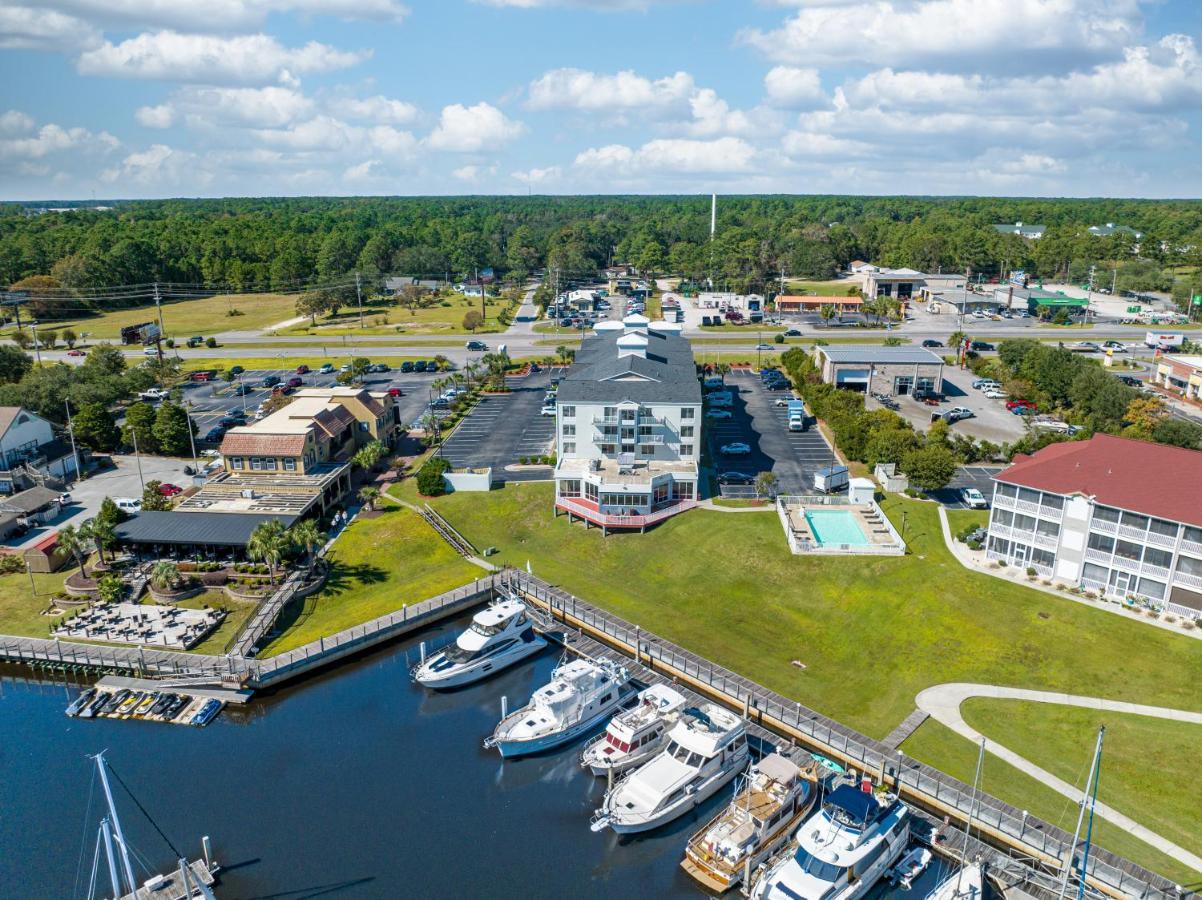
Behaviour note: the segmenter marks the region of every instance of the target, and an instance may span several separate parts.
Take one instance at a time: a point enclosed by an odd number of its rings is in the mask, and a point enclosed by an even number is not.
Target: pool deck
[[[904,555],[906,546],[877,504],[850,504],[844,496],[792,497],[780,496],[777,500],[778,510],[790,548],[795,555],[832,554]],[[837,511],[851,515],[864,540],[845,543],[834,543],[823,540],[806,516],[807,512],[828,513]]]

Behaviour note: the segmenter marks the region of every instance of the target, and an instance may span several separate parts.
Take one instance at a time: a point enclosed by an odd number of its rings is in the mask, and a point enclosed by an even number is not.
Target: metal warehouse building
[[[877,345],[847,345],[838,347],[816,347],[817,359],[824,382],[840,387],[872,393],[883,393],[898,396],[908,395],[917,390],[929,390],[942,393],[943,359],[927,349],[910,347],[888,347]]]

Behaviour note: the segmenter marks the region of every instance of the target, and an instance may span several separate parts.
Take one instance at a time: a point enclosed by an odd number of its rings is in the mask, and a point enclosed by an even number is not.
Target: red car
[[[299,387],[303,385],[303,379],[299,377],[291,377],[287,382],[287,386],[293,388]]]
[[[302,364],[297,366],[295,371],[297,375],[302,375],[306,374],[310,372],[310,367],[305,364]]]
[[[291,384],[284,384],[282,385],[277,385],[272,388],[272,395],[290,395],[295,390]]]
[[[81,357],[86,355],[84,351],[79,349],[70,349],[66,355],[72,357]]]
[[[1012,412],[1019,409],[1028,410],[1034,410],[1038,407],[1034,402],[1027,400],[1017,399],[1015,400],[1011,400],[1006,403],[1006,408]]]
[[[198,371],[193,373],[190,377],[193,382],[206,382],[210,381],[214,378],[216,373],[211,370],[206,370],[202,371]]]
[[[177,485],[170,483],[162,483],[159,488],[158,491],[161,496],[168,497],[172,497],[182,493],[183,489]]]
[[[400,397],[404,396],[402,389],[398,387],[390,387],[387,392],[390,397]]]

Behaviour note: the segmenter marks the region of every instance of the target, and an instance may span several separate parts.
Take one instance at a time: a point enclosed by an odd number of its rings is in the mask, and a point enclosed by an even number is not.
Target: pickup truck
[[[160,388],[151,388],[139,393],[139,399],[144,401],[155,402],[166,400],[169,396],[169,392]]]

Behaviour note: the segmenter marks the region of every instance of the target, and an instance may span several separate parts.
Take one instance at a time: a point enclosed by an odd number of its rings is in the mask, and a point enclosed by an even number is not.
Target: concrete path
[[[507,341],[518,335],[527,336],[535,336],[534,327],[538,322],[538,310],[533,302],[533,298],[538,286],[538,282],[527,286],[522,302],[516,311],[513,319],[503,335]]]
[[[1057,704],[1165,719],[1202,725],[1202,713],[1192,712],[1078,695],[968,683],[948,683],[926,689],[918,694],[916,701],[918,709],[975,744],[979,744],[984,737],[964,720],[960,711],[961,704],[969,698],[980,697]],[[1098,802],[1097,814],[1170,857],[1198,872],[1202,872],[1202,858],[1153,832],[1108,805]],[[986,738],[985,750],[1078,804],[1085,798],[1082,791],[998,743]]]

